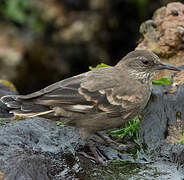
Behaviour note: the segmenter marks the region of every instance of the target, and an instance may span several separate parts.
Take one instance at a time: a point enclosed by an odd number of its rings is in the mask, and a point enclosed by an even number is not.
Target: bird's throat
[[[139,71],[139,72],[135,70],[131,70],[130,75],[131,76],[133,76],[131,77],[140,81],[142,82],[140,83],[147,83],[152,82],[152,80],[155,75],[155,73],[146,72],[142,71]]]

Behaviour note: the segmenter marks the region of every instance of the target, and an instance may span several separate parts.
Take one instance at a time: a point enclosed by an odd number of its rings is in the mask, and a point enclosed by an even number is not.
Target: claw
[[[100,137],[100,138],[104,140],[103,145],[109,146],[113,148],[114,149],[118,150],[119,151],[123,151],[124,149],[124,151],[130,148],[134,147],[134,144],[121,144],[114,141],[109,137],[102,134],[98,132],[95,134]],[[99,143],[101,143],[100,141]]]
[[[127,150],[128,148],[133,147],[132,144],[128,144],[128,145],[118,143],[112,140],[110,137],[103,135],[102,134],[97,132],[96,135],[100,137],[103,141],[99,141],[93,138],[92,138],[88,140],[88,145],[90,149],[94,156],[92,156],[88,154],[85,152],[78,152],[85,157],[94,161],[101,164],[106,165],[107,161],[108,159],[109,161],[108,157],[107,157],[99,152],[98,153],[98,149],[95,146],[95,144],[99,144],[105,146],[109,146],[119,151]]]

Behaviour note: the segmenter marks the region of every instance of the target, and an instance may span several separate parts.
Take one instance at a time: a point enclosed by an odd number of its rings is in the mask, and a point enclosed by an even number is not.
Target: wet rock
[[[79,151],[83,150],[90,154],[89,149],[85,146],[85,142],[81,139],[76,129],[70,127],[60,128],[56,126],[55,122],[41,118],[31,118],[21,121],[15,121],[0,127],[0,170],[5,177],[4,180],[19,180],[24,179],[37,180],[56,179],[54,180],[65,179],[111,179],[115,177],[121,179],[150,178],[155,176],[155,168],[158,173],[157,177],[161,179],[171,177],[182,177],[182,173],[180,171],[176,171],[177,166],[176,165],[160,159],[154,163],[147,157],[140,152],[139,158],[135,159],[133,155],[129,152],[120,153],[108,147],[104,147],[98,146],[100,152],[113,161],[106,166],[98,165],[90,160],[85,158],[78,153]]]
[[[95,163],[85,158],[77,153],[79,151],[84,150],[88,152],[89,150],[84,147],[85,143],[86,142],[82,141],[76,129],[70,127],[60,128],[56,126],[55,122],[41,118],[31,118],[24,120],[10,123],[4,126],[0,126],[0,170],[6,175],[5,178],[6,180],[10,180],[31,179],[35,180],[50,179],[71,179],[73,176],[73,179],[81,178],[87,179],[87,177],[90,177],[93,171],[93,168],[98,167]],[[110,148],[99,147],[109,160],[120,160],[122,159],[127,160],[131,160],[132,158],[126,155],[118,156],[119,152]]]
[[[182,72],[176,74],[173,78],[173,83],[169,86],[153,86],[152,94],[148,104],[144,112],[144,114],[143,118],[141,122],[141,137],[144,142],[149,146],[155,146],[155,143],[159,145],[163,143],[163,141],[171,143],[176,143],[180,141],[183,137],[183,126],[184,118],[183,111],[184,103],[182,99],[184,98],[183,94],[184,90],[184,86],[182,81],[183,77],[183,71],[180,71]]]
[[[151,97],[146,109],[145,110],[143,113],[143,119],[141,120],[140,129],[141,137],[143,141],[142,142],[146,141],[145,142],[146,145],[155,146],[155,143],[161,144],[159,143],[164,140],[166,135],[167,127],[167,121],[168,121],[167,117],[165,113],[164,104],[165,103],[163,98],[164,94],[163,92],[164,90],[163,86],[153,86],[153,89]]]
[[[35,179],[49,179],[52,177],[59,175],[59,171],[64,173],[59,177],[75,176],[75,172],[67,166],[73,167],[77,161],[74,156],[75,152],[74,148],[80,143],[79,136],[75,135],[75,131],[68,128],[61,130],[58,128],[51,122],[45,119],[34,118],[36,119],[28,119],[25,121],[21,121],[7,125],[6,127],[2,126],[0,128],[0,132],[2,139],[0,140],[1,148],[1,171],[5,173],[6,177],[5,179],[18,179]],[[65,156],[69,162],[67,165]],[[68,134],[66,137],[66,133]]]
[[[183,100],[184,96],[184,86],[182,81],[183,77],[183,71],[180,72],[173,77],[173,82],[171,86],[153,86],[152,94],[149,102],[144,112],[143,118],[140,124],[140,144],[145,145],[147,153],[150,153],[154,160],[158,160],[163,159],[177,164],[178,169],[182,169],[184,164],[183,156],[184,148],[183,138],[183,134],[184,126],[183,128],[184,118],[183,112],[184,104]]]

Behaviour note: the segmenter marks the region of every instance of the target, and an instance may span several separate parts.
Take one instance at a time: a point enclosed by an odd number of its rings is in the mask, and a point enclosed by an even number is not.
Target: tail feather
[[[33,112],[26,112],[19,110],[12,110],[9,112],[19,116],[31,117],[40,116],[54,112],[52,111],[54,110],[50,110],[42,112],[35,112],[37,113]]]
[[[29,99],[21,99],[19,95],[7,95],[2,97],[1,100],[6,106],[10,108],[10,113],[12,113],[16,115],[23,116],[32,117],[47,114],[53,112],[53,110],[48,106],[37,104],[32,101]]]
[[[15,100],[14,96],[16,95],[7,95],[2,97],[1,96],[1,101],[6,104],[9,102],[11,102]]]
[[[14,101],[9,101],[11,102],[6,103],[7,107],[14,108],[20,108],[21,106],[22,105],[18,102]]]
[[[38,113],[50,110],[51,109],[47,106],[40,105],[38,104],[26,104],[22,103],[20,109],[22,111],[29,112],[33,112]]]

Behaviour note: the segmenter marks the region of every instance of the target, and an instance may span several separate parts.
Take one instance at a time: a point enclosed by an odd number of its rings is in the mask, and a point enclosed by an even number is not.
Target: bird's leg
[[[89,155],[85,152],[83,151],[79,151],[81,152],[77,152],[88,159],[94,160],[96,163],[96,161],[95,157]]]
[[[100,163],[104,163],[104,160],[102,159],[97,151],[96,147],[95,146],[95,142],[94,144],[93,140],[88,140],[88,144],[91,151],[95,157],[96,161]]]
[[[80,134],[83,139],[87,141],[88,145],[89,148],[94,156],[92,156],[88,154],[85,152],[79,152],[80,154],[89,159],[91,159],[99,163],[105,164],[103,163],[106,161],[104,161],[98,152],[95,146],[96,141],[90,137],[90,138],[88,137],[92,134],[90,132],[85,129],[81,128],[80,127],[79,132]]]
[[[128,145],[118,143],[114,141],[109,137],[102,134],[98,132],[96,132],[96,135],[100,137],[100,138],[104,140],[104,142],[96,142],[103,145],[106,145],[107,147],[107,145],[113,148],[114,149],[122,151],[122,150],[126,150],[131,147],[132,147],[132,144]]]
[[[96,132],[96,135],[100,137],[100,138],[104,140],[104,142],[108,144],[108,145],[111,144],[118,144],[109,137],[102,134],[98,132]]]
[[[94,157],[90,155],[85,152],[79,152],[80,154],[89,159],[91,159],[97,162],[97,163],[101,163],[104,164],[105,162],[99,154],[95,146],[95,141],[94,143],[93,139],[89,139],[88,142],[88,144],[89,148],[94,156]]]

